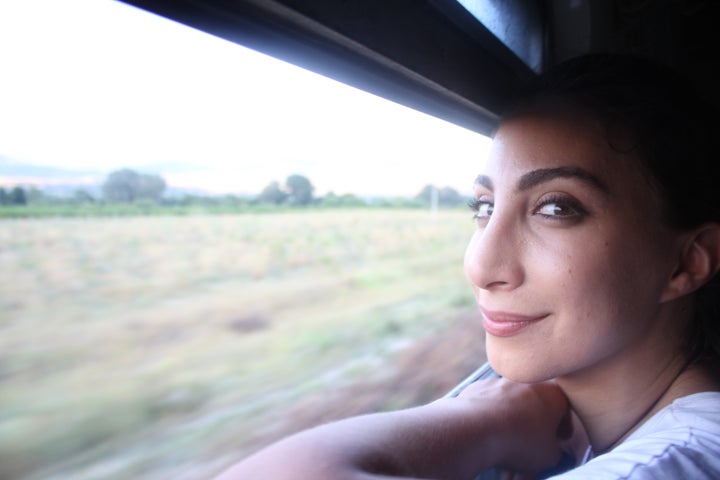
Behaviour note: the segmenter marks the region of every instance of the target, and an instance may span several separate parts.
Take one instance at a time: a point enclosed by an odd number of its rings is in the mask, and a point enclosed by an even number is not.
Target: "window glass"
[[[462,255],[474,225],[464,205],[482,161],[488,138],[118,2],[102,0],[2,0],[0,4],[0,296],[0,478],[204,478],[281,435],[312,424],[355,413],[400,407],[436,398],[484,360],[473,297],[462,276]]]
[[[542,68],[543,56],[543,33],[541,20],[542,16],[540,2],[530,2],[518,0],[456,0],[464,7],[532,69],[536,72],[540,72]]]

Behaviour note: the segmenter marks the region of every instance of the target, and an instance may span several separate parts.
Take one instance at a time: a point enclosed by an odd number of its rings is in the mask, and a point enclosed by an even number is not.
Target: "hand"
[[[542,471],[556,466],[560,460],[565,446],[573,435],[574,429],[568,401],[561,389],[552,382],[533,384],[522,384],[503,379],[493,379],[474,383],[464,390],[458,398],[474,403],[477,409],[483,411],[482,415],[491,423],[486,430],[492,433],[494,441],[489,444],[489,455],[493,460],[495,466],[523,476],[533,476]]]

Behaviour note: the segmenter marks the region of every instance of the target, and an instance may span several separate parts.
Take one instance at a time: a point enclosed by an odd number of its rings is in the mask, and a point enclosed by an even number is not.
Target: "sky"
[[[113,0],[0,0],[0,162],[24,163],[78,170],[78,181],[96,181],[112,170],[126,167],[163,176],[171,186],[202,189],[218,193],[258,193],[271,181],[283,182],[289,174],[303,174],[312,181],[318,194],[414,195],[426,184],[452,187],[466,194],[480,170],[490,140],[476,133],[388,101],[248,49]],[[17,183],[20,179],[4,177],[0,163],[0,181]]]

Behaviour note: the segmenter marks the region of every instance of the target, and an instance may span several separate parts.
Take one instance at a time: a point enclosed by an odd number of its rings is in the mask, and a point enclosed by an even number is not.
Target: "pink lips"
[[[481,309],[483,321],[483,326],[488,334],[499,337],[508,337],[516,334],[527,328],[531,325],[540,321],[548,316],[548,314],[536,316],[528,316],[499,311],[493,311]]]

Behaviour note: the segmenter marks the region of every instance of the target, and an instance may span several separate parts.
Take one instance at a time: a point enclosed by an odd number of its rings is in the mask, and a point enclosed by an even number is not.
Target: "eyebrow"
[[[476,177],[474,184],[477,184],[485,187],[491,191],[494,191],[493,183],[490,177],[481,174]]]
[[[555,168],[539,169],[531,171],[523,175],[518,182],[517,186],[517,190],[522,191],[529,189],[539,184],[547,182],[556,178],[576,178],[605,193],[609,193],[609,189],[603,181],[595,175],[579,167],[557,167]]]
[[[516,190],[523,191],[556,178],[562,178],[573,177],[581,180],[604,193],[609,193],[609,189],[605,183],[596,176],[588,171],[578,167],[555,167],[557,168],[538,169],[524,174],[519,181]],[[483,186],[494,192],[494,186],[490,177],[481,174],[476,177],[474,184]]]

